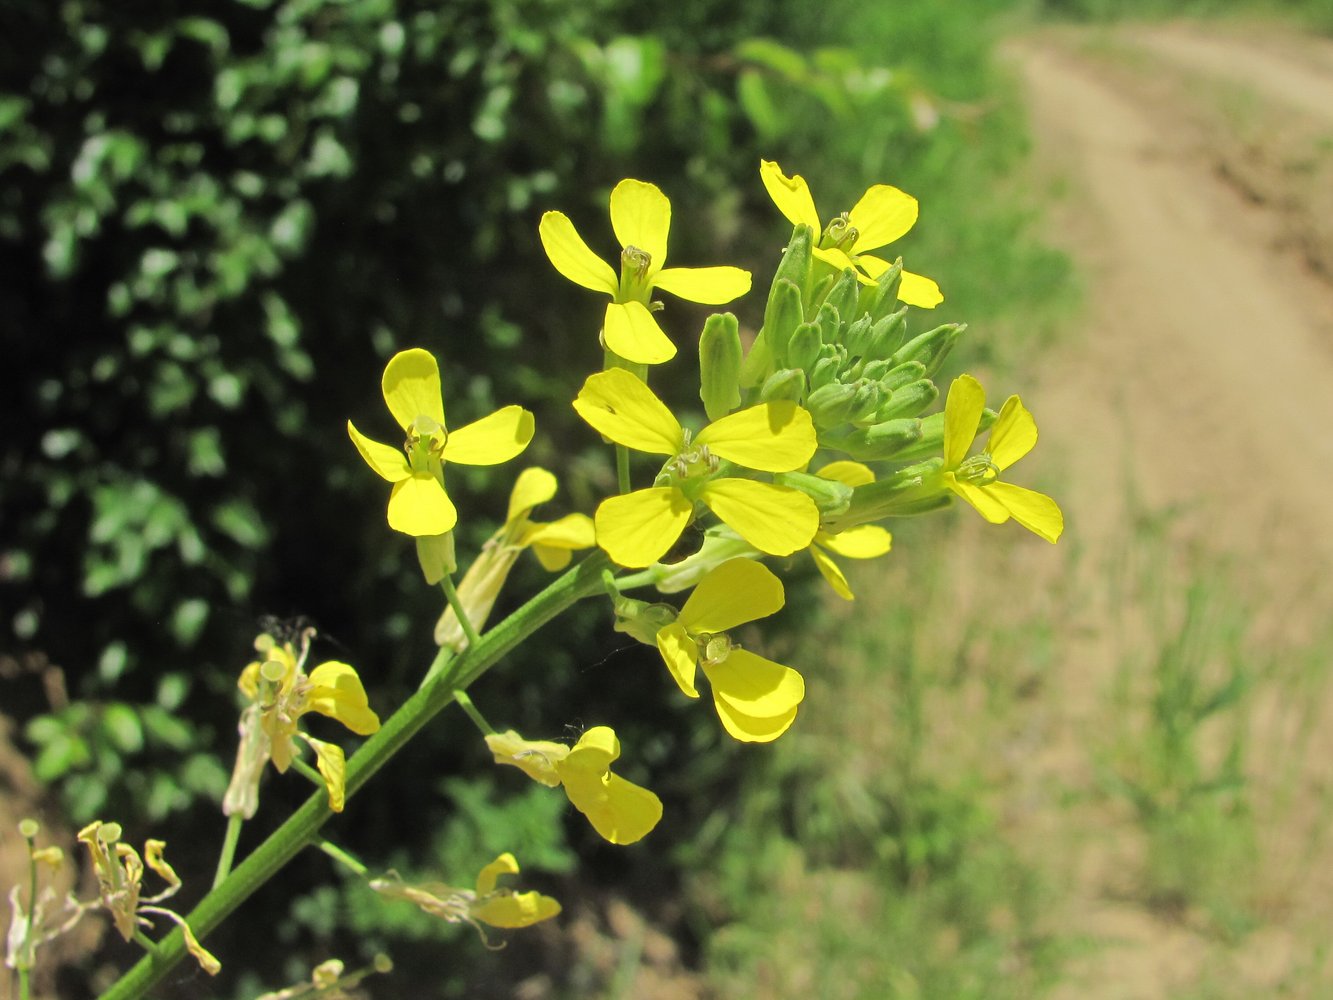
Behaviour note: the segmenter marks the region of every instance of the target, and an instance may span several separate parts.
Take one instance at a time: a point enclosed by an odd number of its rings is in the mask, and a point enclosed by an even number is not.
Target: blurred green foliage
[[[543,209],[565,210],[597,246],[611,246],[605,198],[622,176],[655,180],[673,201],[672,261],[753,265],[761,288],[787,232],[755,177],[761,156],[809,177],[824,206],[850,205],[869,182],[890,181],[923,198],[920,270],[940,278],[950,298],[941,313],[1022,307],[1005,296],[1018,276],[1063,277],[1060,263],[1021,240],[1027,206],[993,206],[987,187],[1022,151],[1021,131],[988,63],[995,14],[1014,5],[980,0],[938,5],[652,4],[636,0],[225,0],[121,6],[95,0],[17,0],[0,14],[0,661],[62,665],[74,700],[49,702],[37,684],[11,684],[5,710],[30,720],[24,733],[44,780],[58,781],[72,819],[115,818],[130,828],[171,817],[172,838],[201,852],[172,856],[179,870],[211,869],[221,824],[212,809],[234,750],[235,682],[261,615],[307,615],[322,627],[325,654],[356,663],[382,712],[403,700],[429,659],[439,596],[420,584],[410,543],[384,528],[382,483],[368,476],[341,429],[350,416],[369,432],[388,425],[377,390],[383,361],[399,348],[422,345],[440,356],[451,417],[460,421],[513,401],[538,413],[538,438],[525,458],[561,473],[567,509],[585,509],[614,475],[605,452],[574,426],[568,402],[582,376],[602,361],[595,334],[601,305],[552,271],[534,236]],[[722,741],[711,717],[675,703],[649,651],[624,650],[593,608],[562,623],[560,640],[521,655],[473,697],[494,720],[540,737],[611,721],[634,752],[623,771],[668,800],[659,848],[643,858],[601,847],[577,821],[550,832],[553,798],[531,794],[519,776],[441,789],[440,777],[489,767],[470,726],[441,722],[351,806],[341,833],[369,861],[440,878],[467,878],[497,845],[493,831],[548,830],[519,855],[526,872],[544,868],[569,900],[604,883],[672,888],[679,875],[654,863],[719,817],[709,799],[736,790],[755,756]],[[295,865],[252,905],[285,918],[283,950],[266,947],[262,927],[235,920],[215,938],[217,951],[254,956],[248,971],[271,984],[308,959],[295,945],[365,956],[397,934],[390,922],[370,942],[358,890],[308,890],[327,879],[326,858]],[[510,487],[507,478],[456,471],[464,553],[484,538]],[[516,940],[506,962],[456,971],[454,989],[508,997],[514,970],[534,965],[540,945]],[[307,793],[298,778],[266,783],[257,831]],[[935,835],[952,823],[922,822],[912,865],[957,853]],[[665,323],[683,340],[695,336],[706,310],[672,304]],[[514,572],[515,596],[541,586],[542,573],[528,564]],[[680,378],[658,389],[697,409],[696,388]],[[985,257],[986,267],[945,269],[956,255]],[[578,884],[564,875],[575,852],[582,858]],[[738,310],[754,324],[760,299]]]

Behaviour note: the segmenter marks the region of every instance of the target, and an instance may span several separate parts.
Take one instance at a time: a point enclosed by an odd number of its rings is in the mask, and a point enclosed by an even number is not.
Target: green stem
[[[351,870],[360,877],[365,877],[370,869],[344,850],[326,839],[315,840],[315,845],[327,855]]]
[[[349,760],[346,777],[346,794],[349,799],[455,697],[455,688],[468,686],[543,625],[580,600],[602,592],[601,573],[610,563],[598,552],[575,566],[457,657],[433,681],[415,692]],[[317,830],[332,816],[324,790],[311,795],[283,824],[236,867],[223,884],[210,892],[188,916],[189,925],[201,940],[273,876],[308,843]],[[186,955],[182,931],[175,929],[147,956],[142,959],[103,994],[101,1000],[136,1000],[146,995]]]
[[[215,889],[224,881],[230,872],[244,819],[240,814],[233,814],[229,818],[222,848],[213,884]]]
[[[441,584],[449,604],[456,616],[468,641],[468,647],[475,647],[479,641],[479,636],[472,624],[457,593],[451,574],[446,574],[441,580]]]
[[[291,766],[318,787],[322,789],[328,789],[323,777],[316,769],[298,757],[293,757]]]
[[[19,996],[20,1000],[30,1000],[30,989],[29,974],[27,968],[19,968],[17,972],[19,984]]]
[[[656,572],[650,568],[635,574],[628,574],[615,578],[614,582],[618,590],[623,591],[653,585],[656,581]]]
[[[619,491],[622,495],[632,491],[629,460],[629,450],[625,445],[616,444],[616,462]]]
[[[454,699],[484,735],[493,735],[495,731],[488,722],[475,707],[466,693],[460,689],[456,689],[454,693]]]

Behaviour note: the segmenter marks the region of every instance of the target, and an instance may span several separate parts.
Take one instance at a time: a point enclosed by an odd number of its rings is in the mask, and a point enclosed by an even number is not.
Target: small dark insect
[[[307,616],[299,615],[287,618],[265,614],[257,618],[257,624],[261,632],[269,635],[278,642],[299,645],[302,635],[308,631],[316,631],[315,621]]]

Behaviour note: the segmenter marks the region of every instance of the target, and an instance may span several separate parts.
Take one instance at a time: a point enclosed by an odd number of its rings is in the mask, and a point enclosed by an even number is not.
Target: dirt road
[[[1044,364],[1031,403],[1042,428],[1042,446],[1062,456],[1068,471],[1061,498],[1070,527],[1066,537],[1083,552],[1080,586],[1099,587],[1109,561],[1138,541],[1131,524],[1147,512],[1176,509],[1169,538],[1182,546],[1199,543],[1231,560],[1256,595],[1255,626],[1291,631],[1327,623],[1328,568],[1333,557],[1333,161],[1333,44],[1268,29],[1163,25],[1043,36],[1012,45],[1007,54],[1025,85],[1037,144],[1038,173],[1060,196],[1049,238],[1072,254],[1086,278],[1086,306],[1080,326]],[[1132,819],[1089,814],[1105,835],[1074,846],[1067,927],[1100,944],[1056,996],[1157,1000],[1243,985],[1240,995],[1274,995],[1302,957],[1302,933],[1330,917],[1330,878],[1308,869],[1280,889],[1282,902],[1234,949],[1188,917],[1161,913],[1139,898],[1124,869],[1137,863]],[[1035,782],[1083,792],[1094,786],[1085,734],[1106,722],[1106,693],[1114,677],[1112,624],[1093,596],[1084,630],[1055,689],[1057,737],[1034,764]],[[1281,744],[1288,718],[1275,706],[1254,741]],[[1288,844],[1281,831],[1266,835],[1259,850],[1280,856]],[[1300,782],[1327,791],[1327,769],[1313,766]],[[1326,737],[1306,747],[1333,758]],[[1030,831],[1038,845],[1047,831],[1035,817]],[[1310,825],[1293,813],[1293,829]]]

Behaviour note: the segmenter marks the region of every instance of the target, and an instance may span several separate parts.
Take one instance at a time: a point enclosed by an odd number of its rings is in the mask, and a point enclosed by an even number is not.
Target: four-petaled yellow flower
[[[423,349],[412,349],[396,354],[387,364],[382,379],[382,393],[391,413],[407,435],[404,447],[399,449],[366,438],[348,420],[347,431],[363,458],[376,473],[393,484],[388,510],[388,523],[392,529],[417,537],[443,535],[457,523],[457,512],[444,487],[443,467],[446,462],[484,466],[506,462],[525,450],[535,431],[532,413],[516,405],[506,406],[488,416],[451,432],[446,429],[439,371],[435,358]]]
[[[953,381],[946,402],[943,440],[944,454],[943,481],[947,487],[974,507],[984,518],[993,523],[1003,523],[1012,517],[1029,530],[1050,542],[1056,542],[1063,530],[1063,515],[1055,501],[1046,495],[999,480],[998,475],[1031,451],[1038,437],[1035,421],[1017,395],[1010,396],[1003,405],[991,430],[986,450],[968,459],[967,454],[976,436],[985,403],[984,389],[974,377],[964,374]]]
[[[242,741],[233,778],[224,799],[224,812],[251,817],[257,805],[257,780],[264,761],[269,758],[280,773],[288,770],[295,753],[294,737],[305,741],[315,753],[318,770],[325,780],[331,809],[338,813],[344,808],[345,756],[341,748],[298,731],[299,717],[311,711],[336,719],[357,735],[369,735],[380,729],[379,717],[369,708],[367,695],[354,668],[340,661],[321,662],[308,676],[303,669],[308,654],[310,634],[305,635],[299,656],[291,643],[277,644],[269,635],[256,639],[256,648],[265,659],[248,664],[237,684],[251,702],[241,717]]]
[[[849,601],[855,598],[845,575],[829,553],[856,559],[871,559],[885,554],[891,549],[892,537],[888,530],[876,525],[864,524],[836,533],[821,530],[817,532],[808,550],[821,574],[839,597]],[[815,474],[823,478],[837,481],[853,488],[874,482],[874,474],[866,465],[853,461],[839,460],[820,468]]]
[[[615,186],[609,202],[613,230],[622,247],[619,275],[587,246],[565,214],[551,210],[543,215],[539,227],[540,240],[551,262],[563,276],[584,287],[609,294],[613,298],[604,315],[603,336],[605,347],[630,362],[641,364],[661,364],[675,355],[677,349],[653,318],[651,294],[656,288],[697,303],[724,304],[750,291],[751,273],[735,267],[664,268],[671,217],[670,200],[653,184],[627,178]]]
[[[552,572],[562,570],[571,562],[573,551],[592,547],[596,543],[593,520],[584,514],[569,514],[553,522],[534,522],[528,517],[535,507],[552,499],[557,491],[557,478],[545,469],[531,467],[520,474],[512,490],[505,523],[487,542],[458,585],[457,593],[472,626],[481,631],[512,568],[522,549],[531,548],[543,567]],[[467,639],[451,605],[444,612],[436,626],[436,643],[460,651],[467,646]]]
[[[688,697],[699,698],[694,682],[697,667],[702,669],[711,686],[715,706],[725,730],[738,741],[767,743],[782,735],[792,723],[805,693],[804,680],[796,670],[766,659],[735,645],[726,630],[773,614],[783,606],[785,597],[781,581],[762,564],[742,558],[723,563],[704,577],[687,600],[676,621],[663,627],[657,634],[656,644],[674,680]]]
[[[761,179],[775,204],[792,225],[805,224],[815,232],[818,243],[812,253],[840,271],[852,266],[864,283],[872,284],[891,264],[868,253],[901,238],[914,226],[918,215],[918,203],[915,198],[892,186],[881,184],[871,186],[851,210],[834,218],[827,226],[823,226],[807,184],[800,175],[786,176],[777,162],[761,160]],[[923,308],[934,308],[944,297],[933,279],[903,270],[898,293],[899,301]]]
[[[387,897],[407,900],[418,906],[422,911],[450,922],[482,923],[502,929],[519,929],[554,917],[562,911],[559,902],[535,891],[520,893],[497,885],[499,876],[517,874],[520,869],[513,854],[505,852],[484,867],[478,876],[474,890],[454,888],[443,883],[407,884],[394,872],[369,882],[373,890]]]
[[[143,857],[130,845],[121,841],[122,830],[119,824],[94,821],[79,832],[77,839],[87,846],[98,882],[101,906],[110,911],[117,930],[126,941],[132,940],[140,927],[154,927],[147,914],[165,917],[182,928],[186,948],[208,975],[215,975],[221,970],[220,962],[201,945],[183,917],[170,910],[156,905],[177,893],[183,883],[164,858],[165,842],[152,839],[145,841]],[[142,881],[145,871],[145,865],[167,883],[166,888],[152,897],[142,898]]]
[[[585,732],[573,748],[550,741],[527,741],[513,730],[486,736],[486,741],[497,763],[516,766],[533,779],[549,787],[563,786],[572,805],[586,816],[598,834],[611,843],[624,845],[638,841],[654,828],[662,817],[662,804],[656,794],[610,772],[610,766],[620,755],[620,744],[612,729],[600,725]]]
[[[693,517],[695,501],[702,502],[757,550],[774,555],[788,555],[809,545],[819,525],[818,507],[808,495],[791,487],[722,475],[721,460],[762,472],[788,472],[804,467],[818,446],[810,413],[790,401],[764,403],[721,417],[691,438],[661,400],[628,371],[614,368],[589,376],[573,405],[583,419],[607,438],[634,450],[671,457],[656,486],[603,500],[595,514],[597,542],[620,566],[648,567],[668,551]]]

